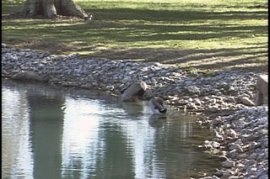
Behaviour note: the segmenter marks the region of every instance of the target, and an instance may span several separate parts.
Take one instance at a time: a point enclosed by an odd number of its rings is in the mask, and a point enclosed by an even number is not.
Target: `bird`
[[[150,104],[150,106],[152,110],[152,112],[157,114],[160,113],[158,114],[162,113],[166,113],[167,112],[167,108],[166,108],[164,100],[160,97],[154,97],[152,98],[151,98],[149,102]]]
[[[146,83],[143,81],[138,81],[129,86],[121,92],[121,100],[124,102],[137,101],[137,99],[142,97],[143,96],[145,92],[148,87]]]
[[[150,111],[155,114],[159,114],[166,113],[167,111],[164,100],[160,97],[155,97],[152,92],[144,81],[140,80],[141,81],[137,81],[121,91],[121,101],[124,102],[134,102],[138,101],[139,98],[143,98],[147,91],[149,94],[147,95],[152,96],[148,98],[150,99],[148,102],[147,108],[150,107],[151,109]]]

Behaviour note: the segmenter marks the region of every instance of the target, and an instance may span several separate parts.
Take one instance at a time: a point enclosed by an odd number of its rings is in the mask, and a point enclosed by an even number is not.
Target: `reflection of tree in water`
[[[133,163],[133,158],[132,150],[129,146],[128,140],[126,135],[124,135],[122,129],[121,131],[121,126],[118,125],[112,122],[112,123],[108,122],[103,124],[105,126],[110,126],[104,131],[100,137],[104,139],[105,146],[106,148],[103,152],[102,158],[98,158],[98,163],[96,167],[96,177],[99,178],[134,178]]]
[[[34,178],[61,178],[61,173],[59,170],[61,167],[61,148],[62,132],[63,118],[64,114],[61,108],[64,103],[64,99],[58,95],[59,96],[50,96],[42,94],[38,94],[32,90],[27,92],[27,97],[29,105],[32,136],[32,142],[34,157]]]

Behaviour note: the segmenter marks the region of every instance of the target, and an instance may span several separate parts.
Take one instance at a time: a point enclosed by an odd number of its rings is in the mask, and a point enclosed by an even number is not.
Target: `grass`
[[[54,20],[38,19],[5,18],[5,15],[20,7],[24,1],[3,0],[2,4],[2,32],[3,42],[9,45],[18,47],[49,51],[56,54],[61,54],[78,53],[82,55],[100,58],[107,58],[115,60],[120,59],[130,59],[147,62],[151,61],[174,65],[187,70],[194,69],[198,71],[210,72],[224,70],[245,70],[259,72],[267,72],[267,39],[268,35],[267,26],[267,0],[242,0],[238,1],[232,0],[167,0],[166,3],[159,0],[79,0],[75,2],[88,12],[94,13],[94,20],[87,25],[83,20],[75,18]]]

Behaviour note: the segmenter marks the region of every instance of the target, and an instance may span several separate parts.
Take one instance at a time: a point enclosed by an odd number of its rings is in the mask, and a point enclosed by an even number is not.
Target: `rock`
[[[252,101],[246,96],[240,96],[239,98],[242,103],[242,104],[250,106],[254,106],[255,105],[253,101]]]
[[[189,102],[187,105],[188,110],[189,109],[192,109],[197,110],[198,109],[196,105],[192,102]]]
[[[235,105],[236,101],[235,98],[231,96],[227,97],[225,101],[227,101],[231,103],[234,103]]]
[[[258,179],[267,179],[268,178],[268,174],[266,173],[260,175],[259,174]]]
[[[234,172],[230,170],[226,170],[224,171],[222,176],[224,177],[222,178],[228,178],[234,174]]]
[[[217,105],[213,106],[209,106],[208,109],[210,112],[217,112],[219,109]]]
[[[236,150],[238,152],[243,152],[243,147],[240,145],[235,143],[231,143],[230,145],[229,143],[229,149],[232,150]]]
[[[189,102],[187,100],[181,99],[178,101],[176,102],[181,106],[185,105]]]
[[[230,168],[234,166],[235,164],[235,162],[228,159],[226,161],[222,162],[222,166],[226,168]]]
[[[220,148],[220,143],[219,143],[215,141],[213,141],[212,146],[215,148]]]
[[[237,158],[239,153],[238,152],[236,149],[231,149],[233,150],[229,151],[228,156],[231,158]]]
[[[196,86],[188,86],[186,87],[185,87],[189,93],[194,94],[200,94],[200,89]]]
[[[196,98],[193,100],[195,104],[201,106],[202,102],[197,98]]]
[[[222,123],[222,120],[220,116],[216,117],[216,118],[212,120],[212,125],[215,129],[215,127],[219,127]]]
[[[224,172],[223,170],[217,170],[215,173],[216,176],[218,177],[222,177]]]
[[[238,136],[239,135],[235,132],[236,131],[232,129],[228,129],[227,131],[226,129],[226,135],[233,138],[237,138]]]

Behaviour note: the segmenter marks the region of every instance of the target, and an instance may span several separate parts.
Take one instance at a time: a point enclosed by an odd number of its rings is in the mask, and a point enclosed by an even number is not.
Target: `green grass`
[[[2,18],[2,26],[3,42],[9,45],[26,48],[30,48],[49,51],[58,54],[78,53],[83,55],[100,58],[121,59],[131,59],[143,61],[152,61],[176,65],[185,69],[195,68],[202,71],[228,70],[235,69],[247,70],[265,72],[267,71],[267,0],[244,0],[240,1],[230,0],[167,0],[165,4],[160,0],[88,0],[82,1],[76,0],[77,4],[90,13],[94,13],[94,21],[87,25],[83,20],[74,18],[73,19],[51,20],[42,19]],[[20,0],[15,1],[9,0],[2,1],[2,16],[23,4]]]

